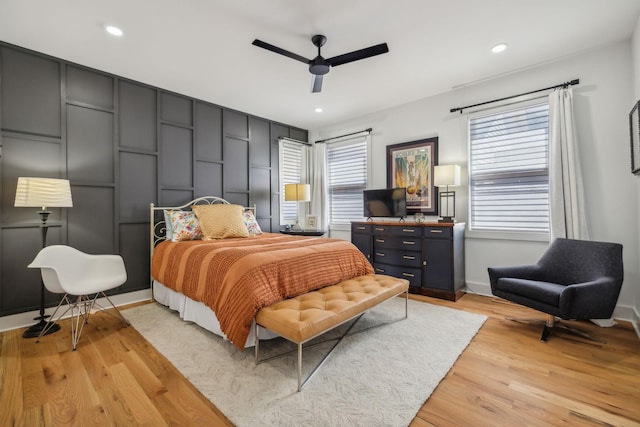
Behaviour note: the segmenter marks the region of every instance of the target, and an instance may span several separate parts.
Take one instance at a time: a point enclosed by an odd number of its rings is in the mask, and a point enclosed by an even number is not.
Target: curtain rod
[[[346,137],[355,135],[366,132],[370,134],[372,132],[372,128],[368,128],[368,129],[343,135],[325,139],[323,140],[319,140],[315,141],[316,145],[318,143],[324,143],[332,140]]]
[[[280,136],[276,139],[280,140],[284,140],[288,141],[302,144],[311,146],[312,144],[306,141],[297,140],[292,138],[283,136]]]
[[[579,79],[576,79],[556,85],[545,88],[519,94],[484,102],[467,106],[454,108],[450,109],[451,113],[458,111],[462,114],[462,111],[465,109],[502,101],[526,95],[544,91],[559,88],[566,88],[569,86],[576,85],[580,83]]]

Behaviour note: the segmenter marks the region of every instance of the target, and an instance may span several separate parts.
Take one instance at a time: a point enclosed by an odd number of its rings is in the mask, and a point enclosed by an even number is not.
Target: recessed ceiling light
[[[109,34],[120,37],[121,36],[123,35],[123,32],[121,28],[111,25],[107,25],[106,24],[105,29]]]
[[[319,107],[317,107],[313,110],[317,113],[319,113],[323,112],[323,109]]]
[[[498,53],[502,52],[506,49],[507,45],[503,43],[501,43],[492,47],[491,51],[493,52],[491,53]]]

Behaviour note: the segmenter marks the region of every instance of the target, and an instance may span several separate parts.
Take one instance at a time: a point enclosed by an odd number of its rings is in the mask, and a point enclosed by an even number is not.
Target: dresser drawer
[[[389,265],[382,263],[375,262],[374,265],[374,269],[376,274],[383,274],[391,276],[400,278],[407,279],[412,287],[422,287],[422,282],[421,269],[417,268],[412,268],[397,266]]]
[[[421,268],[421,252],[414,252],[381,248],[377,248],[373,254],[373,259],[374,263],[382,262],[382,263],[405,267],[412,267]]]
[[[393,249],[410,250],[421,251],[421,241],[422,241],[420,237],[413,238],[409,237],[401,237],[379,236],[374,236],[373,242],[374,250],[383,249]]]
[[[372,224],[368,224],[352,223],[351,225],[351,229],[352,233],[364,233],[368,234],[371,233]]]
[[[374,236],[405,236],[409,237],[414,236],[418,239],[421,235],[421,227],[411,226],[395,226],[377,225],[372,226]]]
[[[446,239],[452,238],[453,234],[453,229],[449,227],[433,227],[425,226],[423,231],[423,235],[427,238],[448,238]]]

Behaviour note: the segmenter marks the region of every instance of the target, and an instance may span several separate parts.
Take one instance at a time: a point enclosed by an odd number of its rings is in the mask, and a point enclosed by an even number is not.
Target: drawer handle
[[[406,245],[415,245],[415,242],[413,241],[403,241],[402,243]]]
[[[407,273],[403,272],[402,275],[406,277],[411,277],[411,278],[415,277],[415,275],[410,273]]]
[[[380,243],[384,243],[386,241],[383,239],[376,239],[376,242]]]
[[[411,260],[415,260],[415,256],[409,256],[403,255],[403,257],[401,258]]]
[[[409,233],[413,233],[417,230],[413,229],[404,229],[401,231]]]
[[[440,230],[430,230],[431,233],[441,233],[444,231]]]
[[[380,273],[384,273],[385,271],[384,269],[376,268],[375,270]]]
[[[386,255],[383,253],[376,253],[376,255],[380,257],[384,257]]]
[[[364,230],[367,228],[363,226],[357,226],[356,229],[359,230]]]
[[[383,231],[386,229],[384,228],[376,227],[375,230],[378,231]]]

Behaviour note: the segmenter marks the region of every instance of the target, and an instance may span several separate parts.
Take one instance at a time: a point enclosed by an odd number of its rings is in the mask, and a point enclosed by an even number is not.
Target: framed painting
[[[640,174],[640,101],[638,101],[630,112],[629,116],[631,155],[631,169],[633,174]]]
[[[438,156],[437,152],[438,142],[438,136],[425,139],[391,145],[387,146],[387,182],[388,188],[395,188],[402,187],[406,188],[407,214],[412,215],[417,213],[437,215],[437,189],[434,185],[433,179],[434,173],[434,167],[437,163]]]

